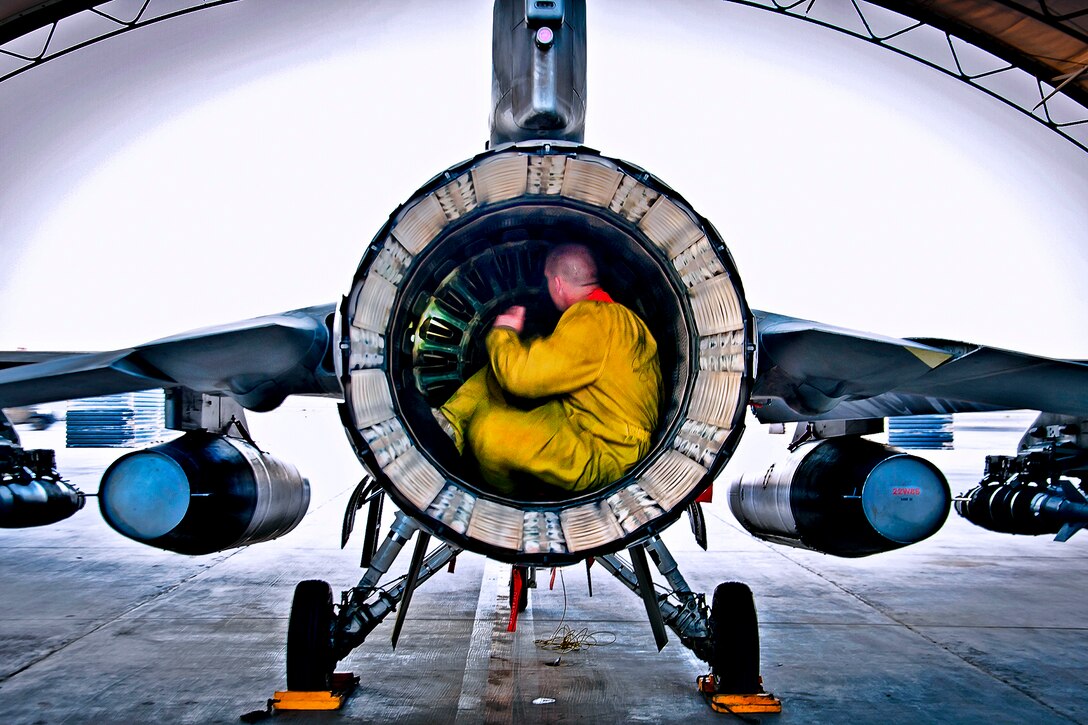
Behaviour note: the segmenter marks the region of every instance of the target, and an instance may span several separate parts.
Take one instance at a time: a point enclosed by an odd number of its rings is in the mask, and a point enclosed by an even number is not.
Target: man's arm
[[[588,305],[579,305],[565,313],[551,336],[528,343],[522,341],[514,330],[506,327],[495,327],[488,335],[487,346],[493,371],[504,389],[515,395],[532,398],[565,393],[584,387],[597,379],[603,366],[607,348],[602,337],[604,333]]]

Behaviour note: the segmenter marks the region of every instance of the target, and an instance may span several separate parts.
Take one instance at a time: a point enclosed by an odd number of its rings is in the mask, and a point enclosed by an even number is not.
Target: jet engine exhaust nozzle
[[[396,210],[365,251],[351,288],[341,306],[339,373],[345,394],[340,416],[361,460],[402,510],[444,541],[501,560],[526,564],[560,564],[622,549],[664,529],[709,485],[740,439],[753,372],[753,323],[733,261],[717,231],[669,187],[642,169],[573,143],[538,140],[495,148],[437,175]],[[572,494],[527,483],[510,496],[487,487],[470,461],[459,456],[431,413],[488,361],[483,342],[494,318],[512,304],[528,308],[526,335],[548,335],[559,317],[544,286],[543,269],[549,250],[566,242],[582,242],[596,256],[604,290],[643,319],[656,341],[663,377],[662,402],[649,453],[619,480],[589,493]]]

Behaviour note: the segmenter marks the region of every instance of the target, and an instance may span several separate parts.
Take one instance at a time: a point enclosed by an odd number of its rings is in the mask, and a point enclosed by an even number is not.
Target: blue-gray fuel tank
[[[770,541],[844,557],[859,557],[896,549],[925,539],[940,529],[948,515],[952,498],[945,477],[934,465],[925,460],[859,437],[842,437],[808,443],[792,451],[783,463],[773,465],[763,474],[745,474],[734,481],[729,491],[729,506],[739,522],[753,535]]]
[[[101,512],[107,523],[121,534],[142,543],[183,554],[205,554],[276,538],[292,530],[304,518],[309,502],[309,484],[293,466],[268,455],[246,441],[200,432],[190,432],[171,442],[125,455],[108,468],[103,477],[99,495]]]

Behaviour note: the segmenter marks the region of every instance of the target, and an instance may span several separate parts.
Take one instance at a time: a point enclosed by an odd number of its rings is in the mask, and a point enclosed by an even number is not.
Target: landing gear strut
[[[673,630],[684,645],[712,668],[710,674],[698,678],[699,688],[718,712],[780,712],[781,704],[774,696],[764,692],[759,671],[759,647],[758,626],[752,594],[747,585],[737,582],[722,583],[715,590],[711,608],[707,608],[705,595],[691,591],[669,551],[657,536],[628,550],[632,559],[630,565],[615,555],[599,556],[598,561],[623,584],[643,599],[659,650],[667,643],[666,625]],[[650,578],[647,554],[672,588],[658,591]]]
[[[288,627],[287,650],[287,692],[277,695],[310,694],[323,692],[333,697],[322,700],[319,708],[310,702],[290,705],[286,709],[320,709],[338,707],[343,698],[336,695],[352,688],[357,679],[347,674],[334,674],[335,665],[363,642],[372,630],[394,611],[399,611],[391,642],[395,649],[408,607],[415,589],[457,556],[461,550],[444,543],[427,554],[430,535],[399,510],[381,547],[376,547],[381,508],[381,491],[368,498],[368,479],[363,479],[353,496],[345,518],[342,540],[345,545],[354,521],[354,513],[369,499],[372,513],[368,518],[363,563],[366,571],[356,587],[342,593],[340,605],[334,608],[331,588],[327,582],[314,580],[304,581],[296,586]],[[416,541],[408,574],[391,586],[381,588],[377,586],[403,548],[415,535]]]
[[[392,640],[395,649],[411,597],[417,587],[450,562],[462,550],[444,543],[429,553],[425,552],[431,536],[421,530],[412,519],[398,511],[385,540],[371,558],[368,568],[356,587],[342,593],[341,602],[335,617],[331,617],[327,628],[329,645],[330,666],[342,659],[363,642],[372,630],[400,605]],[[405,578],[388,588],[378,588],[377,584],[404,547],[418,533],[411,566]]]

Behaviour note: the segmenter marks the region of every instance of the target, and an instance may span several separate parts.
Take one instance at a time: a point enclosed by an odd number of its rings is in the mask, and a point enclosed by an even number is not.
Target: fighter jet
[[[288,630],[287,685],[294,690],[329,690],[334,667],[395,610],[394,647],[415,589],[465,550],[513,564],[513,606],[522,607],[533,568],[597,561],[643,600],[659,649],[671,631],[710,667],[717,688],[734,693],[760,692],[757,625],[751,593],[741,582],[723,582],[710,598],[689,588],[660,534],[686,514],[696,538],[707,548],[700,503],[740,442],[748,408],[764,424],[798,423],[784,458],[759,474],[738,476],[728,491],[729,505],[741,524],[757,538],[845,557],[869,556],[919,542],[942,527],[953,501],[941,470],[923,459],[863,437],[882,430],[884,417],[1026,408],[1044,411],[1013,457],[991,457],[981,485],[955,501],[960,513],[981,526],[1010,533],[1071,535],[1088,521],[1082,486],[1088,441],[1088,365],[946,340],[892,338],[755,310],[750,307],[737,268],[722,237],[680,194],[648,171],[585,146],[586,32],[584,2],[577,0],[499,0],[495,3],[490,134],[486,151],[436,174],[391,213],[364,253],[340,301],[191,332],[120,350],[72,355],[7,354],[0,369],[0,408],[155,388],[167,390],[167,426],[184,434],[172,441],[122,456],[103,473],[99,496],[100,513],[116,531],[136,541],[181,554],[204,554],[277,538],[297,527],[308,507],[309,483],[295,467],[258,448],[248,432],[245,411],[270,411],[294,394],[335,398],[348,439],[367,473],[348,503],[341,540],[351,535],[357,514],[365,508],[363,576],[333,607],[332,587],[324,581],[301,581],[296,590]],[[547,250],[573,238],[590,246],[601,262],[603,286],[647,323],[659,344],[664,381],[660,420],[650,453],[619,480],[597,491],[566,497],[535,487],[515,496],[497,493],[455,450],[431,412],[487,361],[482,340],[497,315],[511,305],[525,305],[544,335],[555,321],[542,280]],[[81,509],[84,499],[57,474],[50,452],[23,451],[11,430],[1,451],[0,524],[11,527],[50,524]],[[407,577],[392,586],[378,586],[400,551],[415,538]],[[379,529],[386,499],[398,509],[384,540]],[[666,592],[652,582],[651,560],[667,583]]]

